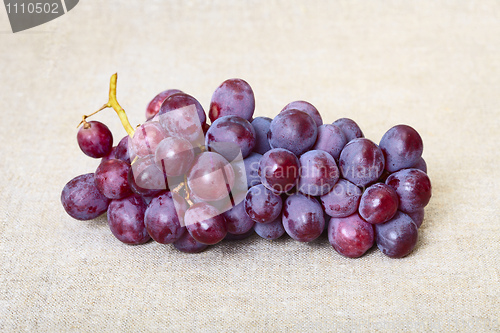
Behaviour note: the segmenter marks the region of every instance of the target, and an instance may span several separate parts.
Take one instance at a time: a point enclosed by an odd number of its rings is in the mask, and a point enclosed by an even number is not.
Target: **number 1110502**
[[[40,14],[44,13],[47,14],[51,13],[52,14],[59,14],[60,7],[58,3],[32,3],[34,2],[26,3],[22,2],[22,3],[12,3],[8,2],[6,6],[8,14],[33,14],[35,13]]]

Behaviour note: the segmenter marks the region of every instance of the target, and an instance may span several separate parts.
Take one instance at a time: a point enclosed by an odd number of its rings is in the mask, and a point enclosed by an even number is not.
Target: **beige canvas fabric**
[[[500,331],[499,269],[500,265],[499,191],[500,167],[500,3],[496,1],[215,1],[86,1],[81,1],[71,12],[47,24],[13,35],[4,10],[0,8],[0,170],[0,328],[4,331],[121,331],[140,332],[165,331],[284,331],[288,332],[311,331],[393,332],[408,331]],[[118,72],[118,97],[134,125],[143,122],[146,103],[159,91],[175,87],[197,97],[207,111],[213,90],[225,79],[238,76],[251,84],[256,95],[256,116],[274,116],[290,101],[304,99],[316,105],[327,124],[343,116],[356,120],[368,137],[377,143],[388,128],[401,123],[412,125],[422,135],[433,193],[414,253],[401,260],[390,259],[375,248],[359,259],[347,259],[334,252],[325,236],[307,245],[286,238],[271,242],[254,237],[237,243],[221,243],[200,254],[192,256],[153,242],[140,246],[124,246],[111,235],[104,217],[86,223],[69,218],[60,204],[60,192],[66,182],[80,174],[94,171],[99,162],[82,155],[76,143],[76,127],[83,114],[91,113],[107,101],[108,79],[114,72]],[[113,112],[109,109],[92,118],[107,123],[118,141],[125,133]]]

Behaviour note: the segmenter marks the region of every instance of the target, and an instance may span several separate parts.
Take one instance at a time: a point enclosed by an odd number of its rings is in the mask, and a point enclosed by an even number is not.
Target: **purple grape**
[[[346,217],[355,213],[358,209],[359,202],[363,192],[356,186],[350,182],[344,179],[340,179],[334,186],[332,190],[327,194],[320,197],[325,213],[332,217]]]
[[[357,258],[361,256],[373,246],[375,237],[374,232],[374,227],[365,221],[356,213],[347,217],[337,218],[331,218],[328,229],[328,239],[333,248],[340,254],[350,258]]]
[[[418,169],[426,173],[427,173],[427,165],[424,159],[422,157],[410,168],[417,169]]]
[[[148,196],[153,195],[159,191],[166,190],[167,188],[167,182],[164,173],[158,167],[155,162],[154,155],[148,155],[137,159],[132,166],[132,175],[134,179],[134,184],[130,185],[133,190],[137,190],[137,194]]]
[[[69,181],[64,187],[61,194],[61,202],[66,212],[72,217],[79,220],[91,220],[101,215],[107,210],[110,200],[101,193],[95,185],[94,173],[88,173],[76,177]]]
[[[204,152],[197,156],[192,166],[187,175],[187,183],[192,193],[201,200],[210,201],[220,200],[227,197],[232,189],[235,182],[235,173],[232,166],[220,155],[214,152]]]
[[[144,215],[147,206],[141,197],[137,196],[130,196],[122,199],[112,200],[107,211],[108,224],[113,235],[123,243],[135,245],[142,244],[150,240],[150,237],[144,224]]]
[[[376,183],[366,189],[361,198],[359,206],[359,213],[364,220],[372,224],[377,224],[386,222],[394,216],[398,209],[399,202],[398,195],[392,187],[382,183]]]
[[[409,254],[414,248],[418,240],[418,228],[412,219],[405,213],[398,211],[391,220],[385,223],[375,225],[376,242],[379,249],[386,255],[392,258],[401,258]]]
[[[423,143],[421,138],[417,131],[411,127],[406,125],[397,125],[388,130],[381,139],[380,143],[380,147],[384,154],[385,158],[385,168],[390,172],[394,172],[405,168],[409,168],[416,164],[421,157],[423,150]]]
[[[416,169],[404,169],[390,175],[386,180],[386,184],[392,187],[396,192],[399,198],[399,210],[400,210],[406,213],[412,213],[425,207],[428,203],[432,194],[430,178],[423,171]]]
[[[384,157],[382,152],[378,146],[370,140],[363,138],[358,138],[350,141],[344,148],[341,153],[339,160],[339,166],[343,177],[358,186],[363,187],[378,180],[384,169]]]
[[[294,239],[301,242],[309,242],[320,236],[324,229],[325,220],[324,219],[324,214],[321,206],[315,198],[302,195],[298,193],[290,196],[286,199],[283,210],[283,216],[282,220],[283,226],[288,235]]]
[[[261,183],[261,180],[259,175],[259,171],[260,159],[263,156],[257,153],[251,153],[248,157],[244,159],[244,164],[246,175],[247,183],[247,187],[249,188],[253,186],[257,185]]]
[[[328,152],[337,162],[342,150],[347,143],[348,142],[343,132],[338,126],[329,124],[324,124],[318,127],[318,134],[316,142],[312,148],[316,150],[322,150]]]
[[[250,154],[254,147],[256,142],[256,134],[253,126],[247,120],[237,116],[223,116],[214,121],[207,132],[205,139],[205,145],[211,148],[223,156],[229,161],[234,161],[240,150],[243,158],[247,157]]]
[[[305,195],[318,196],[324,195],[330,192],[339,178],[339,171],[333,157],[325,151],[316,150],[312,150],[303,154],[299,159],[300,165],[300,175],[298,185],[298,190]]]
[[[146,109],[145,116],[146,114],[146,119],[148,120],[152,118],[157,115],[163,102],[173,94],[181,93],[183,92],[177,89],[170,89],[161,92],[152,99],[149,103]]]
[[[406,214],[409,215],[412,219],[418,228],[420,228],[423,222],[424,218],[424,210],[423,208],[421,209],[411,213]]]
[[[281,214],[277,219],[269,223],[264,224],[262,223],[256,223],[253,228],[258,235],[263,238],[269,240],[274,240],[280,238],[284,233],[285,235],[285,230],[283,226]]]
[[[168,137],[161,141],[158,145],[155,152],[155,162],[158,167],[166,175],[170,177],[176,177],[185,174],[192,164],[195,158],[195,156],[192,144],[187,139],[176,137]]]
[[[184,219],[187,230],[195,240],[203,244],[212,245],[218,243],[225,237],[227,232],[225,224],[225,219],[217,209],[207,203],[200,202],[193,205],[186,211]]]
[[[264,185],[260,184],[250,188],[247,193],[244,202],[244,208],[248,216],[254,221],[260,223],[269,223],[275,220],[280,215],[282,207],[282,198],[268,189]]]
[[[111,160],[103,161],[98,167],[95,173],[95,184],[98,190],[105,196],[110,199],[121,199],[131,194],[131,192],[128,181],[128,172],[130,168],[130,165],[120,160],[114,159]]]
[[[276,193],[284,193],[289,191],[298,183],[299,169],[299,160],[293,153],[285,149],[279,148],[275,148],[267,152],[261,157],[259,167],[259,172],[262,184]]]
[[[228,233],[239,235],[240,234],[244,234],[250,230],[251,230],[255,223],[245,212],[244,201],[242,201],[231,209],[224,212],[223,215],[225,217],[226,227]]]
[[[310,149],[316,141],[317,137],[317,126],[313,118],[306,113],[295,109],[283,111],[272,120],[268,134],[268,138],[271,148],[283,148],[288,150],[297,155],[300,155]]]
[[[113,138],[111,133],[108,127],[102,123],[97,121],[92,121],[88,122],[84,122],[83,126],[79,130],[77,134],[77,141],[82,152],[91,157],[96,158],[101,158],[107,155],[111,152],[113,145]]]
[[[128,135],[124,137],[123,137],[115,148],[114,152],[115,158],[123,161],[129,164],[131,164],[131,162],[129,154],[129,150],[128,145],[130,137]]]
[[[145,226],[149,234],[156,242],[164,244],[169,244],[178,240],[185,232],[186,228],[181,226],[172,197],[172,193],[168,192],[152,199],[145,212],[144,220]]]
[[[262,155],[266,153],[267,151],[271,149],[268,139],[268,134],[270,126],[272,119],[267,117],[257,117],[252,120],[251,124],[254,128],[256,135],[256,143],[253,151]]]
[[[345,136],[348,142],[357,138],[362,138],[365,136],[364,135],[357,123],[352,120],[348,118],[341,118],[332,123],[337,126],[341,129]]]
[[[250,230],[242,234],[233,234],[228,232],[224,240],[231,241],[237,241],[242,240],[248,238],[254,234],[255,233],[252,227]]]
[[[167,135],[167,136],[183,138],[187,140],[195,147],[203,145],[204,141],[204,136],[203,127],[205,123],[201,122],[199,114],[195,105],[193,104],[163,113],[161,109],[158,118],[160,123]],[[172,99],[175,95],[171,97]]]
[[[193,97],[187,94],[181,92],[179,93],[173,94],[166,99],[161,105],[158,115],[161,117],[163,114],[186,107],[193,105],[196,109],[199,121],[202,125],[206,123],[206,115],[204,110],[200,103]]]
[[[304,112],[311,116],[315,122],[317,126],[321,126],[323,123],[322,118],[320,114],[316,108],[311,103],[304,101],[302,101],[298,100],[300,101],[295,101],[288,104],[283,108],[281,112],[288,110],[294,109],[297,110]]]
[[[176,241],[173,244],[176,249],[182,252],[189,253],[197,253],[201,252],[207,248],[208,248],[208,245],[204,244],[201,243],[195,240],[189,233],[190,232],[185,231],[183,235]]]
[[[131,140],[131,146],[134,156],[143,157],[148,155],[155,154],[156,148],[161,141],[167,137],[166,133],[161,126],[159,122],[150,121],[143,124],[137,128]]]
[[[152,197],[156,195],[162,191],[163,190],[155,189],[151,189],[143,188],[138,185],[137,185],[132,168],[130,168],[128,172],[127,178],[131,191],[136,194],[145,197]],[[150,203],[147,200],[146,203]]]
[[[253,115],[255,107],[255,101],[254,94],[249,84],[245,81],[241,79],[228,79],[221,84],[215,91],[212,97],[210,105],[209,117],[212,122],[221,117],[231,115],[235,115],[250,121]]]

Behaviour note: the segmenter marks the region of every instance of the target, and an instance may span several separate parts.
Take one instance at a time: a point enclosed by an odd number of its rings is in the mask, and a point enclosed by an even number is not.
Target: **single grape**
[[[256,135],[256,143],[253,151],[262,155],[271,149],[268,139],[268,134],[270,126],[272,119],[267,117],[257,117],[252,120],[251,124],[254,128]]]
[[[328,229],[328,239],[333,248],[340,254],[350,258],[357,258],[361,256],[373,246],[375,237],[373,225],[366,222],[356,213],[347,217],[337,218],[331,218]]]
[[[288,110],[294,109],[297,110],[304,112],[311,116],[314,120],[317,126],[321,126],[323,123],[321,115],[317,109],[311,103],[304,101],[302,101],[298,100],[300,101],[295,101],[288,104],[283,108],[281,112]]]
[[[197,253],[201,252],[207,248],[208,248],[208,245],[204,244],[201,243],[195,240],[189,233],[190,232],[185,231],[183,235],[176,241],[173,244],[176,249],[182,252],[189,253]]]
[[[141,197],[133,195],[122,199],[111,200],[107,212],[108,224],[113,235],[123,243],[135,245],[142,244],[151,239],[144,224],[144,215],[147,206]]]
[[[256,142],[256,134],[253,126],[247,120],[237,116],[223,116],[214,121],[207,132],[205,139],[205,145],[211,148],[226,158],[228,161],[232,161],[238,155],[240,151],[243,158],[247,157],[250,154],[254,147]]]
[[[95,158],[101,158],[109,154],[113,146],[113,139],[112,134],[107,126],[100,122],[96,121],[91,121],[89,122],[84,122],[83,126],[79,130],[77,134],[77,141],[81,150],[88,156]]]
[[[280,238],[285,232],[282,221],[282,217],[281,214],[278,218],[271,222],[266,224],[260,223],[256,223],[253,228],[258,235],[263,238],[269,240],[274,240]]]
[[[131,168],[134,181],[131,186],[132,190],[138,194],[149,196],[153,195],[159,191],[166,190],[167,188],[167,182],[164,174],[160,168],[156,165],[154,155],[147,155],[136,160]]]
[[[376,242],[379,249],[386,255],[392,258],[401,258],[409,254],[414,248],[418,240],[418,228],[412,219],[405,213],[398,211],[391,220],[385,223],[375,225]]]
[[[332,123],[337,126],[341,129],[345,136],[348,142],[357,138],[362,138],[365,136],[364,135],[357,123],[352,120],[353,119],[345,118],[341,118]]]
[[[424,159],[422,157],[410,168],[417,169],[418,169],[426,173],[427,173],[427,165]]]
[[[129,154],[129,150],[128,145],[130,137],[128,135],[124,137],[123,137],[115,148],[114,153],[116,159],[119,159],[129,164],[131,164],[131,162]]]
[[[214,152],[203,152],[195,158],[194,162],[187,174],[187,182],[190,189],[194,195],[202,200],[209,201],[213,201],[220,200],[228,196],[235,182],[235,174],[232,166],[220,155]]]
[[[195,240],[201,243],[211,245],[218,243],[226,236],[227,230],[225,224],[225,219],[217,209],[207,203],[197,203],[191,206],[186,212],[184,219],[188,231]]]
[[[328,152],[337,162],[342,150],[347,143],[348,142],[343,132],[338,126],[330,124],[324,124],[318,127],[318,134],[316,142],[312,148],[316,150],[322,150]]]
[[[111,160],[103,161],[96,170],[95,175],[95,184],[98,190],[105,196],[110,199],[121,199],[131,194],[131,192],[128,181],[128,172],[131,166],[121,160],[113,159]]]
[[[330,192],[339,178],[339,171],[333,157],[325,151],[316,150],[312,150],[302,154],[299,160],[300,166],[300,173],[298,185],[298,190],[305,195],[318,196],[324,195]]]
[[[271,148],[283,148],[288,150],[297,155],[300,155],[310,149],[316,141],[317,137],[317,126],[313,118],[306,113],[295,109],[283,111],[272,120],[268,134],[268,138]]]
[[[298,183],[299,169],[299,160],[293,153],[285,149],[280,148],[276,148],[268,151],[261,157],[259,165],[259,172],[262,184],[276,193],[284,193],[289,191]]]
[[[268,189],[264,185],[260,184],[250,188],[247,193],[244,202],[244,208],[247,215],[254,221],[260,223],[269,223],[275,220],[280,215],[282,208],[282,198]]]
[[[430,200],[432,194],[430,178],[422,171],[417,169],[403,169],[392,174],[386,179],[386,184],[392,187],[396,192],[399,198],[399,210],[400,210],[406,213],[412,213],[425,207]]]
[[[409,215],[419,229],[422,224],[424,219],[424,208],[417,210],[414,212],[406,214]]]
[[[375,224],[387,222],[389,220],[395,215],[398,209],[399,202],[398,195],[392,187],[382,183],[376,183],[366,189],[361,198],[359,206],[359,213],[364,220],[370,223]]]
[[[332,190],[327,194],[320,197],[323,208],[324,206],[325,213],[332,217],[346,217],[355,213],[358,209],[359,202],[363,192],[356,186],[350,182],[344,179],[340,179],[334,186]]]
[[[251,230],[255,223],[245,212],[244,201],[242,201],[231,209],[222,213],[225,218],[227,232],[235,235],[244,234],[250,230]]]
[[[131,146],[134,157],[136,156],[143,157],[147,155],[154,154],[156,150],[157,146],[161,141],[167,137],[166,133],[161,126],[159,122],[150,121],[143,124],[136,129],[131,142]]]
[[[321,206],[315,198],[302,195],[298,193],[292,195],[287,198],[284,205],[282,222],[285,230],[289,236],[298,241],[303,242],[309,242],[320,236],[324,229],[325,220],[324,219],[324,214]]]
[[[180,92],[182,93],[177,93],[170,96],[162,103],[158,115],[159,113],[160,118],[163,114],[170,112],[186,107],[193,105],[196,109],[196,111],[200,124],[206,124],[206,115],[204,110],[200,103],[193,97],[187,94]]]
[[[193,147],[189,141],[183,138],[175,137],[167,137],[158,144],[155,154],[155,161],[157,166],[169,177],[176,177],[185,174],[194,161],[195,155]]]
[[[150,119],[157,115],[163,102],[173,94],[181,93],[183,92],[177,89],[169,89],[161,92],[152,99],[149,103],[146,109],[145,116],[146,114],[146,119]]]
[[[210,105],[209,117],[212,122],[221,117],[229,115],[235,115],[250,121],[253,115],[255,107],[255,101],[254,94],[249,84],[245,81],[241,79],[228,79],[221,84],[215,91],[212,97]]]
[[[112,159],[116,159],[116,146],[114,146],[107,155],[102,157],[101,162],[104,161]]]
[[[127,178],[130,188],[132,192],[143,197],[153,197],[161,192],[162,192],[162,190],[154,189],[149,189],[140,187],[135,181],[134,173],[132,168],[130,168],[128,172]],[[145,199],[146,203],[150,204],[149,203],[149,202]]]
[[[152,199],[145,212],[144,223],[149,234],[156,242],[164,244],[169,244],[178,240],[185,232],[186,228],[181,226],[172,197],[171,193],[167,192]]]
[[[382,138],[380,142],[380,147],[384,154],[385,158],[385,168],[390,172],[394,172],[405,168],[409,168],[416,164],[421,157],[423,150],[423,143],[421,138],[417,131],[411,127],[406,125],[396,125],[387,131]]]
[[[261,183],[261,180],[259,174],[259,170],[260,160],[262,156],[261,154],[255,153],[251,153],[248,157],[244,159],[244,165],[246,174],[247,186],[249,188],[253,186],[257,185]]]
[[[343,177],[358,186],[363,187],[375,182],[381,176],[384,169],[384,157],[382,152],[378,146],[370,140],[363,138],[359,138],[351,141],[345,146],[341,153],[339,160],[339,166]]]
[[[69,181],[64,187],[61,194],[61,202],[66,212],[72,217],[79,220],[91,220],[101,215],[107,210],[110,200],[101,193],[95,185],[94,173],[88,173],[76,177]]]
[[[180,108],[171,110],[163,113],[161,108],[158,115],[160,124],[167,134],[167,136],[184,138],[190,142],[194,147],[203,145],[204,141],[203,123],[201,122],[199,114],[195,105],[191,104]]]

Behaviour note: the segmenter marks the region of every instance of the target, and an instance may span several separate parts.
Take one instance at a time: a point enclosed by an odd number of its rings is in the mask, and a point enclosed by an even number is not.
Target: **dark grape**
[[[357,258],[361,256],[369,249],[373,246],[375,237],[374,234],[374,227],[365,221],[356,213],[347,217],[337,218],[331,218],[328,229],[328,238],[331,245],[339,254],[352,258]]]
[[[315,198],[302,195],[298,193],[290,196],[286,199],[283,210],[282,222],[285,230],[289,236],[298,241],[303,242],[309,242],[320,236],[324,229],[325,220],[324,219],[324,214],[320,204]]]
[[[113,138],[111,133],[108,127],[102,123],[97,121],[91,121],[89,122],[84,122],[83,126],[79,130],[77,134],[77,141],[81,150],[88,156],[95,158],[102,158],[110,153],[113,145]]]
[[[339,178],[339,171],[333,157],[325,151],[317,150],[312,150],[303,154],[299,159],[300,167],[300,172],[298,186],[299,191],[304,194],[314,196],[320,196],[329,193]]]
[[[177,89],[170,89],[161,92],[152,99],[149,103],[146,109],[145,116],[146,114],[146,119],[150,119],[157,115],[163,102],[169,97],[174,94],[181,93],[183,92]]]
[[[386,180],[386,184],[392,187],[396,192],[399,198],[399,210],[400,210],[406,213],[412,213],[425,207],[428,203],[431,197],[432,193],[430,179],[423,171],[416,169],[404,169],[390,175]]]
[[[245,233],[241,234],[233,234],[228,232],[225,237],[224,240],[231,241],[235,241],[242,240],[248,238],[254,234],[255,233],[252,227],[250,230]]]
[[[260,159],[263,156],[257,153],[251,153],[248,157],[244,159],[244,164],[246,175],[247,183],[247,187],[249,188],[253,186],[257,185],[261,183],[261,180],[259,175],[259,171]]]
[[[185,231],[183,235],[176,241],[173,244],[176,249],[182,252],[189,253],[197,253],[201,252],[207,248],[208,248],[208,245],[206,244],[201,243],[195,240],[189,233],[190,232]]]
[[[204,135],[203,128],[205,123],[201,123],[199,114],[195,105],[189,105],[163,113],[161,109],[158,118],[160,123],[167,135],[167,136],[183,138],[187,140],[195,147],[203,145],[204,141]]]
[[[195,240],[203,244],[212,245],[218,243],[225,237],[227,232],[225,224],[225,219],[217,209],[207,203],[201,202],[193,205],[186,211],[184,219],[187,230]]]
[[[416,164],[421,157],[423,150],[423,143],[421,138],[417,131],[411,127],[406,125],[396,125],[387,131],[382,138],[380,142],[380,147],[384,154],[385,158],[385,168],[390,172],[394,172],[405,168],[409,168]]]
[[[245,81],[241,79],[228,79],[221,84],[215,91],[211,100],[209,113],[209,117],[212,122],[221,117],[231,115],[235,115],[250,121],[253,115],[255,107],[255,101],[254,94],[249,84]]]
[[[261,157],[259,167],[259,172],[262,184],[278,194],[290,191],[298,183],[299,169],[299,160],[293,153],[285,149],[277,148],[267,152]]]
[[[159,191],[166,190],[167,188],[167,182],[164,173],[160,170],[156,164],[154,159],[154,155],[148,155],[137,159],[131,168],[133,173],[134,183],[130,185],[133,191],[137,193],[137,194],[149,196],[153,195]]]
[[[365,136],[364,135],[357,123],[352,120],[353,119],[345,118],[341,118],[332,123],[337,126],[341,129],[345,136],[348,142],[357,138],[362,138]]]
[[[155,161],[157,166],[169,177],[175,177],[184,175],[191,166],[195,158],[195,155],[192,144],[186,139],[177,137],[167,137],[158,144],[155,153]]]
[[[321,115],[316,108],[311,103],[304,101],[302,101],[298,100],[300,101],[295,101],[288,104],[283,108],[281,112],[288,110],[295,109],[306,113],[312,117],[315,122],[317,126],[321,126],[323,123]]]
[[[256,135],[256,143],[254,149],[255,152],[262,155],[271,149],[268,139],[268,134],[270,126],[272,119],[267,117],[257,117],[252,120],[251,124],[254,128]]]
[[[423,208],[411,213],[406,214],[410,216],[418,228],[422,225],[424,218],[424,210]]]
[[[244,201],[242,201],[231,209],[224,212],[223,215],[225,217],[226,227],[228,233],[239,235],[240,234],[244,234],[250,230],[251,230],[255,223],[245,212]]]
[[[348,142],[343,132],[338,126],[330,124],[324,124],[318,127],[318,134],[316,142],[312,148],[316,150],[322,150],[328,152],[337,162],[342,150],[347,143]]]
[[[285,230],[282,223],[282,219],[281,214],[277,219],[269,223],[264,224],[262,223],[256,223],[253,228],[258,235],[263,238],[269,240],[274,240],[280,238],[284,233],[285,235]]]
[[[418,169],[426,173],[427,173],[427,165],[424,159],[422,157],[410,168]]]
[[[185,227],[182,227],[179,220],[171,193],[167,192],[152,199],[145,212],[144,220],[145,226],[149,234],[157,243],[168,244],[175,242],[182,236],[185,231]]]
[[[306,113],[298,110],[291,109],[291,110],[282,111],[272,120],[268,134],[268,138],[271,148],[283,148],[288,150],[297,155],[300,155],[310,149],[316,141],[317,137],[317,126],[313,118]]]
[[[212,123],[206,134],[205,141],[205,145],[216,151],[223,156],[229,161],[231,161],[241,152],[243,158],[247,157],[253,149],[256,143],[256,134],[253,126],[247,120],[237,116],[225,116],[219,118]]]
[[[115,237],[124,243],[133,245],[142,244],[151,239],[144,224],[144,215],[147,206],[141,197],[137,196],[130,196],[122,199],[112,200],[107,211],[108,224]]]
[[[373,224],[384,223],[391,219],[397,211],[399,203],[398,195],[392,187],[382,183],[376,183],[366,189],[361,198],[359,206],[359,213],[364,220]]]
[[[129,139],[130,141],[131,139],[128,135],[124,137],[123,137],[115,148],[114,153],[116,159],[119,159],[129,164],[131,164],[131,162],[129,154],[129,149],[128,147],[129,143]]]
[[[409,254],[414,248],[418,239],[418,228],[412,219],[405,213],[398,211],[391,220],[385,223],[375,225],[376,242],[379,249],[386,255],[392,258],[401,258]]]
[[[356,186],[350,182],[344,179],[340,179],[334,186],[332,190],[327,194],[320,197],[323,206],[327,215],[334,217],[346,217],[355,213],[358,209],[359,202],[363,192]]]
[[[130,165],[120,160],[114,159],[111,160],[103,161],[98,167],[95,173],[95,184],[98,190],[108,198],[113,199],[121,199],[131,194],[131,192],[128,181],[128,172],[130,168]]]
[[[339,160],[339,166],[343,177],[358,186],[363,187],[375,182],[381,176],[384,169],[384,157],[382,152],[378,146],[370,140],[363,138],[359,138],[351,141],[345,146],[341,153]]]
[[[150,189],[141,187],[136,183],[133,171],[133,168],[130,168],[128,172],[127,181],[128,179],[129,186],[132,192],[138,195],[145,197],[152,197],[156,195],[162,191],[163,190],[157,189]],[[148,201],[145,202],[148,203]]]
[[[110,200],[101,193],[95,185],[94,173],[89,173],[78,176],[69,181],[64,187],[61,194],[61,202],[66,212],[72,217],[79,220],[91,220],[101,215],[107,210]]]
[[[156,148],[161,141],[167,137],[167,134],[161,126],[159,122],[150,121],[143,124],[136,129],[131,142],[131,146],[134,156],[143,157],[148,155],[155,154]]]
[[[163,114],[186,107],[193,105],[196,109],[197,114],[199,119],[199,123],[202,125],[206,123],[206,115],[204,110],[200,103],[193,97],[187,94],[181,92],[179,93],[173,94],[166,99],[161,105],[158,115],[161,117]]]
[[[282,207],[282,198],[261,184],[249,188],[244,201],[244,208],[247,215],[254,221],[260,223],[268,223],[273,221],[280,215]]]

